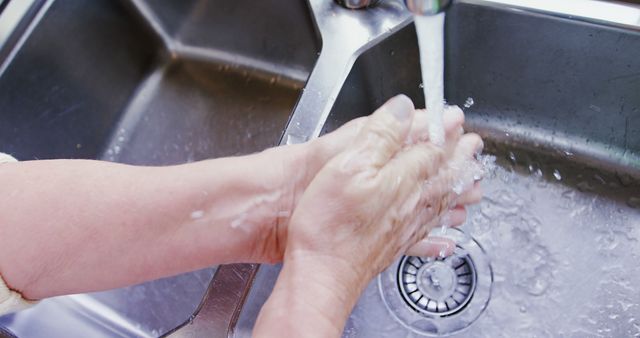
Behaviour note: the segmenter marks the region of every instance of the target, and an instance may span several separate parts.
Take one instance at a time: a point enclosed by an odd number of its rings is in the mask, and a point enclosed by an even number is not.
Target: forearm
[[[0,166],[0,234],[0,272],[10,286],[20,291],[30,300],[63,294],[108,289],[193,270],[215,264],[255,259],[254,236],[260,225],[268,226],[277,221],[278,198],[282,192],[275,187],[274,177],[278,163],[269,163],[263,153],[244,157],[220,159],[172,167],[136,167],[96,161],[35,161]]]
[[[295,259],[286,259],[273,291],[268,300],[262,308],[253,332],[253,337],[340,337],[347,319],[359,295],[365,286],[368,279],[354,272],[350,267],[339,262],[331,261],[324,261],[320,258],[301,255]]]

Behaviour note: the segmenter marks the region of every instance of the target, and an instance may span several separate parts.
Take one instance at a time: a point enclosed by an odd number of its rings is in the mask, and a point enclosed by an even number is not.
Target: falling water
[[[445,106],[444,101],[443,69],[444,67],[443,53],[444,43],[444,18],[445,14],[443,13],[437,15],[429,16],[416,15],[414,19],[420,52],[420,59],[422,75],[422,84],[428,116],[428,125],[429,139],[434,143],[438,145],[444,145],[444,138],[443,115]],[[442,221],[442,235],[446,235],[446,230],[449,224],[446,216]],[[444,252],[440,251],[440,256],[444,256]]]
[[[429,137],[432,142],[440,145],[444,144],[443,114],[445,106],[444,99],[443,71],[444,67],[443,55],[444,41],[444,23],[445,13],[431,16],[415,16],[415,24],[417,33],[420,52],[420,57],[422,73],[424,95],[429,118]]]

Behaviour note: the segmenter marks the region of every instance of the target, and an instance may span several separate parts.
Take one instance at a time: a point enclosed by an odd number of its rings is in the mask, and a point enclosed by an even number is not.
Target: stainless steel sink
[[[466,128],[483,134],[489,152],[498,157],[498,166],[485,181],[486,199],[471,211],[460,240],[465,269],[474,269],[470,298],[461,304],[473,304],[479,315],[469,316],[471,305],[445,310],[447,322],[465,322],[449,332],[452,336],[601,337],[640,336],[640,266],[640,95],[640,20],[640,9],[629,4],[583,0],[574,13],[546,7],[529,0],[458,0],[446,14],[446,100],[466,108]],[[0,145],[20,158],[97,158],[128,163],[161,165],[256,151],[279,143],[298,143],[335,129],[352,118],[367,115],[392,95],[403,92],[423,107],[416,34],[401,0],[382,1],[377,7],[359,11],[345,10],[329,0],[237,2],[149,0],[105,1],[47,0],[37,15],[28,39],[14,40],[18,47],[0,77]],[[259,310],[273,287],[280,266],[233,265],[219,267],[119,290],[47,300],[33,309],[0,319],[0,323],[23,336],[62,335],[99,336],[249,336]],[[410,289],[398,285],[407,262],[428,265],[430,260],[401,259],[369,284],[347,323],[344,337],[418,336],[422,333],[442,334],[441,317],[411,302]],[[618,21],[605,10],[619,10],[623,6],[625,20]]]
[[[445,83],[447,101],[465,108],[467,129],[484,135],[488,151],[498,157],[498,166],[484,184],[486,196],[480,205],[471,209],[460,246],[475,263],[475,295],[458,309],[448,307],[439,315],[425,302],[423,308],[401,292],[411,292],[405,278],[420,278],[420,268],[431,263],[425,258],[415,262],[418,277],[407,275],[401,260],[372,281],[356,306],[345,328],[344,337],[409,337],[427,335],[466,337],[616,337],[640,336],[640,268],[636,262],[640,256],[640,64],[640,33],[637,27],[505,5],[483,1],[457,1],[447,13]],[[415,31],[411,24],[369,48],[357,58],[321,130],[326,133],[357,117],[367,115],[391,96],[402,92],[413,98],[417,106],[424,106]],[[261,266],[235,329],[235,337],[249,336],[257,314],[277,277],[279,266]],[[492,267],[480,272],[480,261],[487,259]],[[490,290],[477,291],[483,282]],[[479,245],[474,254],[468,246]],[[474,299],[484,303],[472,306]]]
[[[14,36],[0,35],[0,149],[22,160],[61,158],[87,158],[146,165],[166,165],[255,152],[278,144],[306,80],[315,62],[320,45],[305,2],[259,1],[152,1],[74,0],[34,1],[11,0],[0,16],[0,28],[15,27]],[[6,326],[19,336],[152,337],[166,333],[193,317],[217,269],[211,268],[113,291],[49,299],[29,310],[0,318],[0,326]],[[10,11],[24,13],[24,18],[4,16]]]

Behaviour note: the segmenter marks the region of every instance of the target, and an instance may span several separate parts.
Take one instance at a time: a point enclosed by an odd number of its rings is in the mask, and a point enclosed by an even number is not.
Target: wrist
[[[264,198],[260,206],[260,227],[256,239],[257,248],[252,254],[248,261],[264,263],[272,263],[281,262],[283,259],[287,237],[288,226],[296,204],[315,173],[312,169],[314,156],[312,150],[311,143],[272,147],[250,157],[253,162],[251,166],[259,169]],[[252,211],[258,211],[255,207]]]
[[[333,258],[310,255],[295,254],[289,254],[285,256],[284,265],[272,294],[263,308],[254,332],[255,336],[269,336],[269,332],[274,332],[274,323],[278,323],[276,330],[280,333],[285,330],[295,336],[339,337],[350,314],[352,309],[368,280],[354,271],[348,263]]]

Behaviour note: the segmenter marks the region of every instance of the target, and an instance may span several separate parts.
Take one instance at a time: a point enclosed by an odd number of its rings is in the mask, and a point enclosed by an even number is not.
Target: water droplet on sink
[[[553,174],[553,175],[556,180],[560,181],[562,178],[561,174],[558,169],[554,169]]]
[[[576,185],[579,191],[584,192],[588,192],[593,190],[593,187],[589,182],[585,181],[581,181]]]
[[[475,103],[473,98],[472,97],[468,97],[465,102],[464,105],[465,108],[469,108],[473,106],[474,104]]]
[[[627,205],[633,208],[640,209],[640,197],[632,196],[627,201]]]
[[[531,164],[529,164],[528,167],[529,173],[539,178],[543,177],[543,173],[542,171],[537,164],[533,163]]]

